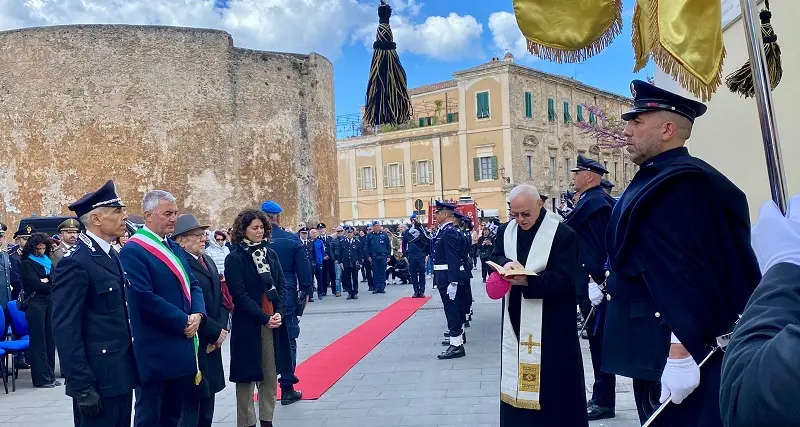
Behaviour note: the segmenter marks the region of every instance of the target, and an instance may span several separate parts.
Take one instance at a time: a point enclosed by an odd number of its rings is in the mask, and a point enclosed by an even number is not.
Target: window
[[[563,117],[564,123],[565,124],[569,124],[571,121],[570,108],[569,103],[568,101],[564,101]]]
[[[433,117],[429,117],[423,117],[419,118],[419,127],[430,126],[433,124]]]
[[[384,175],[383,179],[385,188],[400,187],[404,185],[403,174],[403,165],[399,163],[392,163],[384,165]]]
[[[527,118],[531,118],[532,116],[532,93],[530,92],[525,92],[524,96],[525,110],[525,117]]]
[[[589,121],[590,125],[595,126],[596,124],[596,119],[595,115],[591,110],[589,113]]]
[[[489,92],[480,92],[476,94],[477,102],[477,119],[485,119],[490,117],[489,96]]]
[[[357,177],[358,183],[358,188],[362,190],[376,189],[375,171],[374,167],[368,166],[370,167],[362,167]]]
[[[429,160],[421,160],[417,161],[412,161],[411,167],[412,173],[412,185],[426,185],[433,184],[433,177],[432,162]]]
[[[584,122],[583,111],[583,106],[580,104],[579,103],[576,107],[577,111],[577,121],[580,122]]]
[[[529,155],[526,156],[526,161],[528,177],[531,178],[533,177],[533,156]]]
[[[474,175],[475,181],[494,180],[498,178],[498,173],[497,156],[488,156],[486,157],[477,157],[473,159]]]
[[[623,165],[623,183],[627,182],[628,176],[628,165],[629,164],[625,163]]]
[[[608,170],[608,161],[604,161],[603,164],[604,162],[604,168],[607,172]]]
[[[550,180],[555,181],[556,175],[556,157],[550,157],[549,170],[549,176]]]
[[[548,120],[552,122],[556,121],[556,114],[554,105],[554,101],[552,98],[548,98]]]
[[[572,178],[571,174],[572,162],[570,158],[565,158],[564,161],[564,168],[565,178],[566,182],[570,182]]]
[[[618,162],[615,161],[614,163],[614,167],[613,172],[614,181],[618,181],[617,180]]]
[[[447,118],[446,116],[447,123],[451,123],[458,122],[458,113],[447,113]]]

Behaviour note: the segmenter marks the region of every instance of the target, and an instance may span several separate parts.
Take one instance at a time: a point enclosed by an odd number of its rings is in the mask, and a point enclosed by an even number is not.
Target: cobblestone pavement
[[[466,357],[449,361],[438,361],[435,356],[444,349],[440,343],[445,326],[444,314],[438,294],[367,355],[318,400],[298,402],[289,406],[276,405],[275,427],[374,427],[391,426],[446,427],[496,427],[499,423],[499,390],[500,310],[499,303],[488,299],[479,279],[473,279],[474,319],[467,333]],[[298,345],[298,359],[302,361],[359,325],[399,298],[411,295],[411,285],[387,285],[387,294],[372,294],[365,291],[366,283],[360,283],[362,291],[358,300],[330,297],[311,303],[301,322],[301,333]],[[52,389],[34,389],[31,385],[29,371],[22,371],[18,380],[16,392],[5,395],[0,390],[0,418],[3,427],[61,427],[72,426],[71,400],[64,394],[63,386]],[[593,427],[631,427],[639,425],[629,379],[617,378],[617,418],[589,424]],[[229,385],[217,395],[214,425],[221,427],[236,427],[234,385]],[[587,390],[591,391],[592,373],[587,341],[582,341]],[[227,368],[227,351],[224,356]]]

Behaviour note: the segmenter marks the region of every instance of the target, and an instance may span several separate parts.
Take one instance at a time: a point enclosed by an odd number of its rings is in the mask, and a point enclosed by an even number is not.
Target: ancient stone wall
[[[255,51],[235,48],[230,34],[214,30],[152,26],[90,25],[24,29],[0,33],[0,219],[12,228],[24,216],[68,213],[65,205],[113,178],[131,213],[141,213],[140,202],[144,192],[156,188],[168,190],[178,197],[180,209],[216,226],[228,226],[243,207],[258,207],[263,200],[274,199],[284,207],[284,224],[294,227],[300,221],[338,222],[332,64],[322,56]]]

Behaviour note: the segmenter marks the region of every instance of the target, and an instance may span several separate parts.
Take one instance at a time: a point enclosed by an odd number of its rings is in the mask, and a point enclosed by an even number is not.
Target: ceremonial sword
[[[584,320],[583,325],[580,331],[579,332],[579,338],[583,333],[586,329],[588,322],[588,321],[594,314],[596,310],[596,306],[593,305],[590,310],[590,312],[589,312]],[[610,271],[606,271],[605,274],[605,279],[602,284],[598,285],[604,287],[600,289],[602,290],[606,290],[604,286],[607,280],[610,275]]]
[[[717,346],[715,346],[703,360],[699,363],[698,368],[699,369],[715,354],[720,350],[724,351],[725,347],[729,344],[733,332],[729,332],[716,338]],[[648,427],[652,425],[660,414],[664,411],[671,401],[671,396],[665,401],[659,407],[647,420],[641,427]]]

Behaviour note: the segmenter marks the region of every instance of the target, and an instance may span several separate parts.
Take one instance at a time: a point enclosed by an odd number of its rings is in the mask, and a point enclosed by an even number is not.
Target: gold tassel
[[[703,81],[688,70],[686,65],[679,56],[675,56],[667,49],[662,45],[659,27],[659,0],[651,0],[647,11],[649,14],[649,35],[651,43],[651,55],[655,63],[663,70],[670,75],[684,88],[699,98],[704,102],[709,100],[722,81],[722,64],[726,55],[726,51],[723,45],[720,57],[716,60],[717,66],[717,70],[714,76],[707,82]]]
[[[765,8],[760,12],[761,30],[767,65],[767,70],[772,91],[779,84],[782,77],[782,69],[781,52],[780,47],[777,43],[777,36],[771,23],[772,14],[770,10],[769,1],[765,1]],[[726,84],[730,91],[737,93],[745,98],[754,97],[755,91],[752,75],[752,71],[749,59],[745,64],[736,71],[726,77]]]
[[[527,48],[530,53],[540,58],[559,63],[575,63],[583,61],[599,53],[609,45],[622,30],[622,0],[614,0],[614,8],[615,16],[610,25],[609,25],[586,45],[576,49],[570,49],[570,47],[546,42],[540,39],[536,40],[526,34]],[[516,0],[515,3],[515,14],[519,24],[523,13]],[[526,26],[520,25],[521,29]]]
[[[193,345],[195,353],[196,368],[197,370],[194,380],[194,385],[198,386],[201,382],[203,377],[199,367],[199,358],[198,354],[199,344],[199,339],[196,334],[193,339]]]

